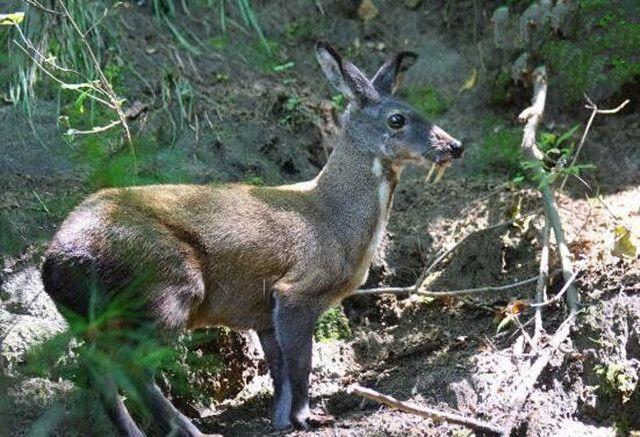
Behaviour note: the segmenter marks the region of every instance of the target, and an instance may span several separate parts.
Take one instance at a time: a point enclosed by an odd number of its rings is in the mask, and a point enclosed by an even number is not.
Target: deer
[[[91,306],[91,289],[106,299],[115,299],[127,288],[127,298],[139,302],[133,320],[125,321],[131,329],[143,321],[151,323],[153,334],[170,342],[183,330],[217,326],[256,331],[266,359],[273,384],[272,425],[279,430],[293,426],[305,429],[321,421],[309,408],[309,390],[314,324],[321,314],[355,292],[366,281],[373,256],[384,235],[396,187],[404,167],[409,164],[446,166],[464,154],[462,144],[394,95],[405,70],[415,61],[417,54],[403,51],[388,58],[371,79],[324,41],[316,44],[316,57],[330,84],[348,100],[339,135],[334,139],[333,150],[319,174],[310,181],[278,186],[257,186],[235,183],[208,185],[154,185],[104,189],[86,198],[63,222],[45,252],[41,274],[46,291],[61,309],[85,315]],[[196,426],[171,404],[156,384],[152,372],[144,377],[144,400],[151,406],[153,433],[191,436],[202,435]],[[103,405],[117,432],[128,437],[145,435],[123,403],[117,382],[109,375],[99,375],[98,390]]]

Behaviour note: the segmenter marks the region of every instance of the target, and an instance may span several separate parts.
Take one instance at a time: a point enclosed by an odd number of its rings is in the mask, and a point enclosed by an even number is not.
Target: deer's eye
[[[399,129],[403,127],[406,123],[406,118],[401,114],[394,114],[389,117],[387,121],[389,126],[393,129]]]

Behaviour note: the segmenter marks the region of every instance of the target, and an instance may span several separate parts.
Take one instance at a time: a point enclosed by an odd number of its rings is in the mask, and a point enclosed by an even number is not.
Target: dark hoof
[[[288,428],[292,427],[292,425],[291,421],[287,420],[279,420],[275,419],[273,420],[272,421],[273,427],[277,430],[284,430]]]

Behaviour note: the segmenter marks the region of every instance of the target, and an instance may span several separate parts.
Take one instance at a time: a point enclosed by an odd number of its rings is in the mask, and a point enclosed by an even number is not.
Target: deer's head
[[[325,74],[333,86],[349,100],[349,105],[345,115],[345,133],[360,146],[370,149],[383,160],[397,166],[401,166],[407,163],[425,164],[431,161],[441,165],[446,165],[454,158],[460,158],[464,152],[462,144],[437,126],[429,122],[415,109],[406,103],[394,97],[402,74],[413,62],[418,55],[410,52],[402,52],[392,57],[385,62],[372,79],[368,79],[355,65],[344,59],[328,44],[319,41],[316,47],[316,55]]]

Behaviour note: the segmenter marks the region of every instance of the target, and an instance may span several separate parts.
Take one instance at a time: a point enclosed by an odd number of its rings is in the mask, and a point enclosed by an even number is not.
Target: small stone
[[[372,0],[362,0],[357,10],[357,14],[359,18],[365,21],[369,21],[377,16],[379,12]]]
[[[405,7],[406,7],[409,9],[413,10],[417,9],[420,5],[422,1],[423,0],[405,0],[404,3]]]

